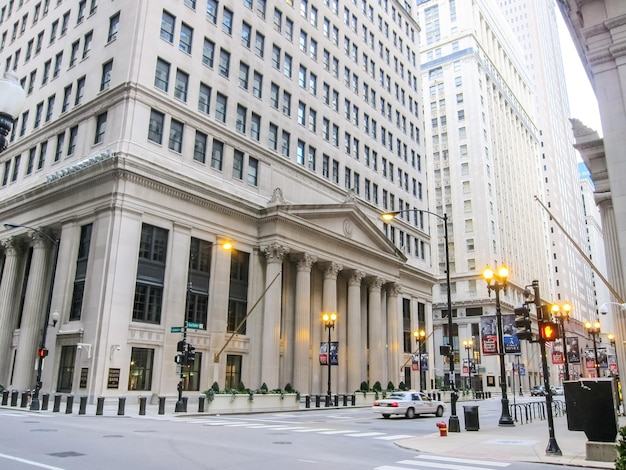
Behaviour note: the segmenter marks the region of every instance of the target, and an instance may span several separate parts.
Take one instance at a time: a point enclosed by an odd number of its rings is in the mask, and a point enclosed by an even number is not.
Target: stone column
[[[347,309],[348,315],[347,322],[348,332],[347,336],[348,356],[348,375],[347,392],[351,393],[359,389],[361,382],[366,378],[361,376],[362,364],[366,357],[361,338],[361,286],[365,273],[361,272],[357,270],[353,270],[350,274],[348,282],[348,297],[347,301],[348,305]]]
[[[382,383],[383,361],[383,338],[381,333],[382,329],[381,296],[381,288],[383,284],[383,280],[378,277],[367,278],[369,290],[369,304],[368,311],[369,333],[369,380],[370,388],[376,381],[380,381],[384,388],[387,385]]]
[[[282,267],[283,257],[289,253],[289,248],[277,243],[262,248],[267,260],[266,275],[265,279],[267,291],[265,295],[264,304],[262,339],[261,379],[269,389],[280,388],[279,379],[281,317]]]
[[[316,257],[305,253],[294,255],[293,258],[297,264],[296,287],[295,314],[295,334],[294,353],[293,388],[303,393],[307,393],[310,389],[309,381],[310,375],[310,365],[309,354],[311,342],[310,328],[311,320],[311,269],[316,260]]]
[[[400,285],[395,282],[387,284],[387,355],[388,375],[384,382],[392,381],[396,388],[401,380],[402,374],[400,370],[401,362],[402,333],[401,328],[402,322],[399,316],[398,301],[398,296],[401,291]],[[388,385],[385,382],[383,386]]]
[[[21,253],[20,245],[16,238],[12,237],[2,242],[5,252],[5,261],[0,286],[0,359],[0,384],[9,384],[9,373],[12,360],[11,350],[14,330],[17,328],[18,314],[16,306],[19,296],[20,289],[19,282],[19,256]]]
[[[25,296],[22,318],[20,326],[20,333],[12,383],[12,387],[19,390],[34,388],[34,378],[37,354],[40,344],[42,328],[48,328],[44,323],[48,297],[48,287],[51,242],[41,232],[33,232],[31,236],[33,243],[33,250]]]
[[[337,281],[338,273],[342,270],[342,266],[333,262],[327,262],[322,265],[323,277],[323,298],[322,302],[323,313],[337,312]],[[322,342],[328,342],[328,332],[325,328],[320,315],[320,320],[323,333],[322,338]],[[335,324],[335,329],[345,327],[345,320],[338,317]],[[333,384],[332,377],[332,372],[333,366],[331,366],[331,388]],[[327,371],[322,375],[327,379]],[[327,392],[327,386],[321,388]],[[327,370],[327,366],[319,366]],[[333,341],[332,336],[333,336],[331,331],[331,342]],[[334,384],[336,389],[338,384]]]

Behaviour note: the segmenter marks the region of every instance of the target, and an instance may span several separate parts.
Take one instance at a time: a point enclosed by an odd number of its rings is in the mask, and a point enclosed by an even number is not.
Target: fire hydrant
[[[440,433],[440,437],[446,437],[447,435],[448,428],[446,423],[444,422],[439,422],[435,424],[439,429]]]

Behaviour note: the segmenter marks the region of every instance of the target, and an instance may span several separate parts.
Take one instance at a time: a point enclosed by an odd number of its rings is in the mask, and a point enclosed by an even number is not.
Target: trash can
[[[465,430],[468,431],[479,431],[479,419],[478,406],[473,405],[471,406],[463,406],[464,410]]]

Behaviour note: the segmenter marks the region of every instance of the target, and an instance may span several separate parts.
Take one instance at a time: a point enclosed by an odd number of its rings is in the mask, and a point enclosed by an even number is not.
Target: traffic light
[[[530,314],[530,310],[525,306],[514,309],[515,319],[515,325],[517,329],[517,333],[516,334],[519,340],[532,340],[532,331]]]
[[[554,322],[540,322],[540,334],[542,339],[547,342],[552,342],[560,337],[559,331],[558,324]]]
[[[48,354],[48,349],[44,348],[40,348],[38,351],[38,357],[41,358],[45,358]]]
[[[186,344],[185,340],[182,340],[177,343],[177,351],[180,352],[184,352],[185,350],[185,344]]]
[[[193,365],[193,364],[195,360],[195,351],[196,347],[191,344],[187,344],[186,363],[186,365]]]
[[[175,357],[175,363],[178,364],[182,364],[183,362],[183,355],[181,354],[177,354]]]

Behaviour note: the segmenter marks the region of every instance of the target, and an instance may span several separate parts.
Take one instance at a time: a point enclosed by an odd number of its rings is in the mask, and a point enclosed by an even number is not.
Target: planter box
[[[372,406],[374,401],[376,400],[376,392],[368,392],[364,393],[360,391],[354,392],[355,396],[355,406]],[[383,393],[379,391],[378,395],[378,399],[383,399]]]
[[[287,394],[286,392],[281,398],[281,394],[254,394],[251,402],[248,394],[216,394],[211,402],[207,399],[205,407],[205,411],[212,413],[232,413],[255,412],[280,411],[291,411],[300,409],[300,404],[295,393]]]

